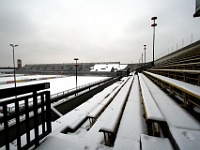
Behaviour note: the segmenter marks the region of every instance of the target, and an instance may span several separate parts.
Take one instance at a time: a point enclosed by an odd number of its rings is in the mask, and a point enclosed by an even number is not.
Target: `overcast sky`
[[[200,39],[200,18],[192,18],[195,11],[195,0],[0,0],[0,66],[13,66],[12,55],[12,50],[11,43],[20,45],[15,48],[15,58],[23,60],[23,65],[27,64],[66,63],[74,63],[74,58],[78,56],[80,62],[104,62],[106,61],[126,63],[138,63],[143,51],[143,45],[147,44],[147,61],[152,61],[152,40],[153,30],[151,17],[155,16],[159,17],[156,21],[158,25],[156,29],[155,58],[158,58],[167,53],[187,45]]]

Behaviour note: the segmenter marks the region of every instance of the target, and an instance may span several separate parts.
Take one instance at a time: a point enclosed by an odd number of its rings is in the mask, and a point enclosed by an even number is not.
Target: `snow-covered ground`
[[[16,82],[17,86],[22,86],[26,85],[42,83],[46,82],[50,82],[50,89],[51,95],[67,90],[71,89],[76,87],[76,77],[74,76],[70,76],[52,75],[31,75],[27,76],[18,76],[16,77],[16,81],[20,81],[21,82]],[[85,84],[96,82],[107,78],[107,77],[89,76],[78,76],[77,79],[77,86],[81,86]],[[10,81],[13,80],[13,77],[1,77],[0,80],[0,89],[11,88],[9,87],[14,87],[14,82],[5,84],[5,82]],[[1,82],[4,82],[4,83],[1,84]]]
[[[23,76],[25,75],[17,75],[15,80],[19,82],[16,82],[17,87],[19,86],[23,86],[33,84],[43,83],[48,82],[50,83],[50,89],[47,90],[49,90],[51,95],[63,93],[61,92],[69,90],[72,89],[74,89],[76,86],[76,77],[74,76],[70,76],[52,75],[29,75]],[[77,86],[83,86],[83,85],[92,83],[97,82],[105,79],[109,77],[88,76],[78,76],[77,79]],[[8,81],[12,81],[13,79],[13,77],[1,77],[0,80],[0,90],[3,89],[7,88],[14,87],[14,82],[6,82]],[[14,103],[10,104],[8,106],[12,111],[14,108]],[[1,85],[1,81],[3,82]],[[1,100],[5,100],[7,99],[3,99]],[[12,98],[11,96],[9,99]]]

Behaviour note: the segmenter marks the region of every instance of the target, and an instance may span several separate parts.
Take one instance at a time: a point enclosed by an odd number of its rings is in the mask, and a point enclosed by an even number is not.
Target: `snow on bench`
[[[113,100],[108,107],[111,110],[109,115],[107,116],[106,120],[101,126],[99,130],[99,132],[103,132],[104,136],[104,138],[105,144],[110,146],[113,145],[116,134],[117,129],[123,112],[130,89],[133,78],[132,76],[121,89],[118,93],[114,98]]]
[[[110,93],[114,89],[118,86],[118,83],[116,83],[106,88],[101,92],[97,94],[88,100],[68,113],[64,115],[55,121],[53,125],[53,130],[58,130],[58,132],[66,133],[69,132],[74,132],[83,122],[87,120],[87,115]]]
[[[144,120],[143,119],[142,106],[141,101],[139,88],[138,77],[136,76],[135,75],[134,79],[130,92],[124,111],[121,119],[119,127],[117,132],[116,139],[115,141],[113,150],[122,150],[122,149],[126,150],[131,149],[140,150],[140,137],[145,131],[143,122]]]
[[[90,112],[87,116],[90,122],[90,127],[94,124],[96,120],[105,108],[106,108],[116,95],[126,82],[124,82],[117,87],[118,88],[113,89],[113,91],[111,91],[109,95],[99,103],[97,107]]]
[[[145,73],[157,79],[161,80],[161,81],[166,83],[173,87],[177,88],[183,92],[184,93],[185,93],[183,97],[184,99],[184,103],[186,106],[187,102],[187,94],[192,96],[198,99],[199,101],[200,99],[200,88],[199,86],[188,83],[181,81],[175,80],[177,79],[172,79],[168,77],[163,76],[156,74],[145,71],[144,73]],[[189,100],[192,102],[197,105],[198,105],[197,102],[196,102]]]
[[[141,89],[141,90],[143,101],[145,112],[145,117],[147,121],[148,128],[151,135],[157,136],[157,134],[160,134],[160,124],[166,121],[162,114],[159,108],[154,99],[149,91],[149,90],[145,83],[141,74],[139,74],[139,78]]]
[[[39,147],[37,147],[37,150],[66,150],[64,149],[73,150],[78,150],[83,149],[81,144],[76,144],[81,141],[79,141],[73,137],[67,138],[69,137],[61,136],[50,136],[52,135],[48,136],[46,140],[42,144],[41,143]]]
[[[169,138],[173,140],[173,145],[177,146],[176,150],[177,149],[181,149],[185,150],[192,149],[199,149],[200,145],[199,143],[200,139],[200,125],[198,121],[196,120],[182,108],[176,103],[158,87],[151,81],[146,77],[144,76],[143,75],[145,82],[150,90],[151,93],[157,103],[165,118],[169,128],[169,132],[171,135]]]
[[[141,144],[142,150],[173,150],[173,148],[168,138],[164,138],[154,137],[143,134],[141,136]]]
[[[168,125],[169,126],[173,126],[173,127],[189,129],[196,130],[200,130],[200,124],[188,113],[182,108],[172,99],[157,86],[149,79],[146,76],[142,75],[143,78],[149,90],[155,101],[159,107]]]
[[[199,150],[200,148],[200,131],[196,130],[187,129],[172,127],[169,128],[169,129],[172,135],[174,140],[175,140],[177,145],[176,144],[177,148],[176,146],[177,149],[186,150]]]

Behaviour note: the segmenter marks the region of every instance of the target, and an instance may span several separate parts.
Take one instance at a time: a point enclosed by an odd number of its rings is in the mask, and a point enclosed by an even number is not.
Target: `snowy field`
[[[50,82],[50,89],[51,95],[67,90],[71,89],[76,87],[76,77],[74,76],[70,76],[52,75],[30,75],[26,76],[20,75],[21,76],[16,76],[17,86],[22,86],[26,85],[42,83],[46,82]],[[78,76],[77,79],[77,86],[81,86],[86,84],[96,82],[108,78],[106,77],[88,76]],[[9,87],[14,87],[14,82],[11,82],[14,80],[13,77],[0,77],[0,89],[11,88]]]

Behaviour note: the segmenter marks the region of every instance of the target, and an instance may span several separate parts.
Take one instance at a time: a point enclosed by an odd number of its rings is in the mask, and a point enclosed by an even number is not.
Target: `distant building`
[[[17,61],[18,69],[22,68],[22,62],[19,58]]]

